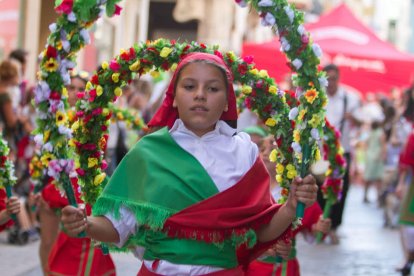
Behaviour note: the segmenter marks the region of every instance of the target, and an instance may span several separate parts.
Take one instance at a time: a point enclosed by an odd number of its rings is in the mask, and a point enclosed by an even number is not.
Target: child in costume
[[[62,192],[52,183],[54,178],[49,178],[48,183],[42,191],[41,195],[39,215],[41,224],[41,242],[39,250],[43,271],[45,275],[115,275],[115,267],[110,255],[104,255],[100,249],[94,245],[90,238],[81,238],[68,236],[63,228],[59,229],[59,218],[61,209],[69,204],[67,199]],[[76,102],[76,94],[81,91],[84,91],[88,76],[86,72],[71,71],[71,84],[67,86],[68,94],[68,104],[73,107]],[[70,177],[75,194],[78,204],[84,204],[80,198],[79,188],[76,177]],[[74,116],[74,110],[68,109],[68,116],[69,124],[72,124],[71,120]],[[86,206],[86,211],[90,214],[90,206]]]
[[[13,224],[13,220],[11,220],[11,215],[13,214],[17,214],[20,212],[20,208],[21,204],[18,198],[14,196],[13,196],[8,199],[7,200],[6,192],[4,188],[0,188],[0,232],[2,231]]]
[[[258,149],[246,133],[236,133],[234,124],[237,119],[236,103],[230,71],[221,57],[204,53],[192,53],[183,58],[179,64],[169,85],[164,102],[148,126],[162,128],[144,137],[131,149],[118,166],[93,208],[93,216],[85,217],[81,208],[66,206],[62,211],[62,223],[72,236],[84,231],[93,239],[114,244],[122,250],[131,250],[144,261],[138,275],[243,275],[242,265],[246,265],[258,256],[287,230],[294,219],[297,202],[302,201],[308,206],[315,202],[317,188],[314,177],[297,178],[292,184],[292,194],[285,205],[276,205],[270,194],[269,176],[258,154]]]
[[[293,239],[293,243],[284,241],[283,240],[279,241],[256,260],[250,263],[245,276],[270,276],[274,275],[281,276],[283,267],[281,263],[276,263],[276,256],[280,256],[287,260],[283,266],[285,266],[287,276],[299,276],[300,274],[299,262],[296,256],[295,242],[294,237],[301,232],[310,240],[314,239],[316,233],[321,232],[325,234],[329,232],[331,222],[329,218],[325,219],[323,218],[321,209],[317,202],[306,209],[304,215],[301,226],[294,230],[292,234]],[[274,138],[269,136],[261,140],[259,144],[261,156],[267,168],[270,175],[270,181],[271,193],[275,200],[278,200],[281,194],[281,189],[275,179],[276,175],[275,164],[269,161],[269,156],[274,146]]]

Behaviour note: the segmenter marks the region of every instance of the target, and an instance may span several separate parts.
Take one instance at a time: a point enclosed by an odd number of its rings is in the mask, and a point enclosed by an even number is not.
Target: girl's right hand
[[[21,206],[20,200],[17,197],[13,196],[7,200],[6,207],[6,211],[9,216],[14,215],[12,214],[17,214],[20,212]]]
[[[283,241],[279,241],[273,246],[274,252],[275,250],[275,255],[282,257],[284,260],[288,260],[289,255],[292,248],[292,244],[291,241],[287,242],[282,240]]]
[[[67,234],[72,237],[76,237],[77,235],[83,231],[86,231],[87,225],[87,217],[85,211],[80,207],[76,208],[72,206],[68,205],[62,209],[61,221],[63,224],[64,229],[65,229]]]

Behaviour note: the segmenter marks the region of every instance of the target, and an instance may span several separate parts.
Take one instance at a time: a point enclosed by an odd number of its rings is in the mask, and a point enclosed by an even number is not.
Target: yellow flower
[[[103,70],[104,70],[108,69],[109,65],[108,62],[104,61],[105,62],[102,62],[101,66]]]
[[[278,183],[282,183],[283,179],[282,175],[278,174],[276,176],[276,180]]]
[[[75,147],[76,145],[75,144],[75,140],[74,139],[70,139],[68,142],[68,145],[71,147]],[[73,129],[73,126],[72,127]]]
[[[97,186],[103,182],[106,177],[106,174],[104,173],[100,173],[100,174],[95,176],[94,179],[93,183],[96,187]]]
[[[299,130],[295,129],[293,133],[293,140],[298,143],[300,142],[300,134]]]
[[[321,159],[321,154],[319,149],[318,147],[315,151],[315,160],[317,161]]]
[[[275,161],[276,163],[277,152],[274,148],[269,155],[269,161],[274,163]]]
[[[67,98],[68,96],[68,92],[66,88],[67,87],[63,87],[62,89],[62,93],[61,93],[63,97]]]
[[[164,58],[168,57],[173,50],[174,49],[167,47],[165,47],[161,50],[160,55],[160,56]]]
[[[332,173],[332,169],[330,168],[325,172],[325,176],[330,176]]]
[[[122,94],[122,89],[120,87],[116,87],[114,91],[114,94],[118,97],[120,97]]]
[[[293,164],[289,163],[286,167],[287,170],[290,171],[295,170],[295,166]]]
[[[73,122],[76,114],[75,110],[69,109],[67,112],[67,119],[70,121],[68,122]]]
[[[103,90],[102,86],[98,85],[96,88],[96,94],[97,96],[101,96],[103,92]]]
[[[297,174],[296,170],[289,170],[287,173],[287,178],[289,179],[293,179]]]
[[[43,138],[43,142],[45,143],[49,140],[51,132],[50,130],[46,130],[44,133]]]
[[[304,117],[307,112],[307,110],[306,109],[302,109],[299,114],[298,118],[299,120],[303,120]]]
[[[50,72],[54,72],[58,69],[59,65],[55,59],[53,58],[49,58],[49,60],[44,63],[43,67],[46,71]]]
[[[120,50],[120,55],[124,54],[125,52],[126,54],[126,50],[122,48]]]
[[[281,164],[280,163],[276,165],[276,170],[277,174],[282,174],[284,171],[285,167]]]
[[[254,68],[249,71],[252,75],[258,75],[259,73],[258,69],[256,68]]]
[[[319,116],[316,114],[315,113],[312,117],[312,118],[309,122],[309,124],[313,127],[311,128],[315,128],[320,124],[320,120],[321,121]]]
[[[305,97],[308,103],[312,104],[314,101],[318,96],[318,91],[314,88],[310,89],[305,92]]]
[[[74,164],[75,168],[80,168],[80,162],[78,158],[77,157],[74,161]]]
[[[263,78],[268,77],[268,72],[265,70],[261,70],[260,69],[259,76]]]
[[[41,156],[41,159],[42,165],[46,167],[46,165],[47,167],[50,161],[55,159],[55,156],[53,154],[49,153],[45,153],[45,154]]]
[[[233,51],[229,51],[228,53],[228,57],[229,57],[231,61],[235,61],[237,58],[234,52]]]
[[[92,83],[88,81],[86,84],[85,89],[87,91],[91,90],[93,86],[93,84]]]
[[[119,79],[120,73],[114,73],[113,75],[112,73],[112,78],[113,82],[118,83],[119,81]]]
[[[161,74],[157,71],[153,71],[150,73],[151,77],[156,78],[158,78],[160,75]]]
[[[252,87],[247,85],[243,85],[242,88],[242,93],[247,95],[251,93],[252,91]]]
[[[172,66],[170,68],[170,69],[173,73],[175,71],[177,67],[177,63],[176,63],[172,64]]]
[[[270,92],[268,93],[275,94],[277,93],[277,87],[273,85],[271,86],[270,86],[268,91]]]
[[[88,160],[88,168],[91,168],[97,166],[98,162],[98,159],[97,158],[89,157]]]
[[[79,128],[80,124],[79,126],[79,121],[77,121],[73,123],[71,127],[72,131],[75,131]]]
[[[103,116],[105,116],[109,115],[109,111],[110,112],[108,108],[103,108],[102,113]]]
[[[133,64],[129,66],[129,69],[134,72],[138,71],[140,67],[140,62],[138,59],[137,61],[133,63]]]
[[[123,112],[117,112],[116,116],[118,119],[119,120],[123,120],[124,118],[123,114],[121,113]]]
[[[67,120],[66,114],[64,112],[58,111],[56,113],[56,125],[60,126],[61,125],[65,124]]]
[[[266,125],[270,127],[274,127],[276,124],[277,123],[275,119],[271,118],[268,118],[265,123]]]
[[[338,154],[339,154],[343,155],[344,153],[344,149],[341,145],[338,150]]]
[[[326,107],[328,103],[328,99],[326,98],[325,98],[322,103],[322,107]]]
[[[62,50],[63,46],[62,47],[62,43],[60,39],[56,44],[56,49],[58,50]]]

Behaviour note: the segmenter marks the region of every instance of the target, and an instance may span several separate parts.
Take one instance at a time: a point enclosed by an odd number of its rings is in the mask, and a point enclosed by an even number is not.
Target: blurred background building
[[[110,59],[122,48],[128,48],[136,42],[156,39],[161,37],[185,41],[197,40],[209,44],[219,44],[222,50],[231,50],[239,52],[244,41],[264,42],[271,39],[273,35],[270,29],[261,26],[259,16],[253,12],[249,13],[249,9],[243,9],[237,6],[233,0],[124,0],[120,4],[123,8],[121,16],[100,19],[91,30],[92,44],[86,47],[78,56],[78,67],[92,72],[101,61]],[[320,15],[345,2],[358,18],[375,31],[377,35],[393,44],[402,51],[414,52],[414,36],[412,32],[414,24],[414,0],[396,0],[392,1],[378,0],[290,0],[296,7],[306,12],[306,21],[316,21]],[[55,0],[0,0],[0,59],[4,58],[14,48],[21,47],[29,51],[29,61],[26,78],[34,81],[37,68],[36,64],[37,56],[44,48],[49,32],[48,26],[56,20],[56,14],[53,9]]]

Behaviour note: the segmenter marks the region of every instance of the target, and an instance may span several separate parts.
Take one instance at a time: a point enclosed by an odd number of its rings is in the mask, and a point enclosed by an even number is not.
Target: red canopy
[[[320,45],[323,51],[322,65],[333,63],[339,66],[341,71],[341,82],[363,95],[369,92],[388,94],[393,87],[407,87],[414,79],[414,56],[397,50],[389,43],[381,40],[368,28],[358,20],[343,3],[327,14],[320,17],[318,22],[305,25],[314,42]],[[280,50],[280,45],[277,39],[270,42],[260,44],[252,43],[245,43],[242,48],[242,56],[254,56],[254,60],[258,68],[268,70],[270,76],[274,77],[278,82],[283,80],[284,76],[291,71],[286,64],[286,58]]]
[[[13,0],[4,0],[0,2],[0,49],[1,47],[5,53],[9,52],[12,48],[16,47],[16,42],[18,30],[19,12],[19,1]]]

